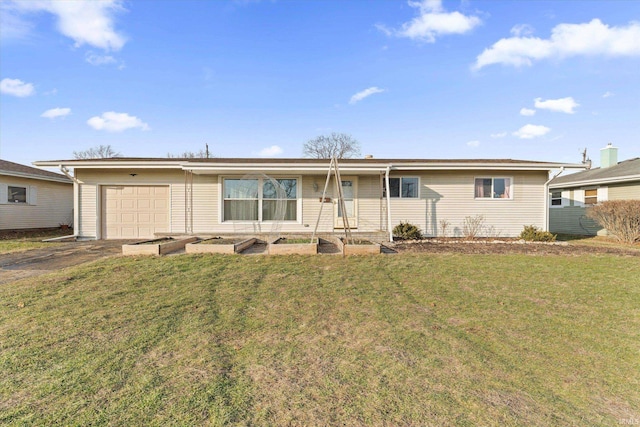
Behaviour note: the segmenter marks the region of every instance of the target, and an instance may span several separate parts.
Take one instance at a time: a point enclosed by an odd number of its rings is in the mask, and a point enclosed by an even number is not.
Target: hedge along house
[[[61,224],[71,225],[73,217],[73,198],[72,181],[63,175],[0,159],[0,230],[10,230],[60,227]]]
[[[438,236],[440,220],[449,221],[451,236],[462,236],[464,217],[483,215],[486,226],[502,236],[517,236],[525,225],[533,224],[546,230],[548,207],[548,177],[551,170],[561,168],[583,168],[583,165],[513,160],[441,160],[343,159],[339,164],[345,209],[344,215],[336,202],[337,187],[332,177],[326,196],[322,197],[330,161],[318,159],[222,159],[111,158],[86,160],[39,161],[33,164],[42,167],[58,167],[74,180],[76,234],[82,238],[112,239],[153,237],[157,233],[194,234],[233,234],[312,233],[318,222],[318,233],[341,233],[345,214],[353,234],[381,233],[388,238],[393,227],[401,222],[410,222],[420,227],[426,236]]]
[[[586,216],[589,206],[608,200],[640,199],[640,158],[635,158],[624,161],[618,162],[618,149],[610,144],[600,150],[601,162],[599,167],[556,178],[550,182],[550,231],[556,233],[587,235],[606,234],[605,230],[594,221]]]

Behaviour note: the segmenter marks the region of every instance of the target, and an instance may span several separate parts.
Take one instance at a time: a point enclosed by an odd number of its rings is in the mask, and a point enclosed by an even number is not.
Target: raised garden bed
[[[218,238],[210,238],[198,242],[188,243],[185,248],[187,253],[209,253],[232,254],[239,253],[250,247],[256,242],[256,238],[240,239]]]
[[[169,237],[160,238],[136,243],[122,245],[122,249],[123,255],[163,255],[169,253],[174,252],[183,248],[189,243],[197,241],[198,237],[191,237],[180,239],[176,239]]]
[[[280,238],[268,244],[268,253],[272,255],[286,255],[293,254],[314,255],[318,253],[318,243],[311,243],[311,238]]]
[[[344,255],[366,255],[381,254],[380,244],[374,243],[370,241],[361,239],[353,239],[348,243],[343,239],[339,239],[342,244],[342,251]]]

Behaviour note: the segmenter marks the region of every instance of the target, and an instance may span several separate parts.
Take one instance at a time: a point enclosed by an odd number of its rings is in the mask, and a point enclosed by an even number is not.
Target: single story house
[[[0,230],[8,230],[58,227],[62,224],[71,225],[73,218],[73,189],[72,180],[63,175],[24,165],[0,159]]]
[[[345,159],[338,161],[344,205],[336,203],[338,191],[335,176],[329,173],[330,160],[316,159],[213,158],[209,159],[121,158],[40,161],[33,163],[40,167],[57,167],[74,179],[75,231],[80,238],[101,239],[150,238],[159,233],[194,234],[237,234],[312,233],[317,227],[318,233],[337,233],[343,230],[345,216],[353,233],[381,233],[391,239],[390,232],[399,222],[409,222],[418,226],[426,236],[439,236],[442,222],[449,222],[448,236],[463,236],[465,218],[482,215],[486,232],[504,237],[519,235],[525,224],[547,229],[549,172],[561,168],[585,168],[581,165],[504,159],[492,160],[456,160],[376,159],[368,157],[363,159]]]
[[[607,234],[605,230],[594,221],[586,216],[588,207],[599,202],[610,200],[640,199],[640,157],[618,162],[618,149],[610,144],[601,150],[601,158],[600,167],[586,170],[572,174],[558,177],[552,180],[549,185],[550,193],[550,232],[559,233],[583,235]]]

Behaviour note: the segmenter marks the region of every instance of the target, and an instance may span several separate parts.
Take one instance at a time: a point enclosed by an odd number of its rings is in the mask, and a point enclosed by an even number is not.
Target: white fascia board
[[[468,164],[469,163],[461,164],[452,163],[450,164],[441,164],[423,165],[407,164],[403,165],[397,164],[392,165],[392,170],[500,170],[511,171],[515,170],[526,171],[546,171],[563,168],[584,169],[584,166],[572,164],[529,164],[525,163],[521,164],[514,164],[496,163],[492,164],[488,163]]]
[[[32,163],[34,165],[40,167],[65,167],[74,169],[97,168],[105,169],[136,168],[142,168],[140,169],[150,168],[159,169],[157,168],[180,169],[184,162],[158,162],[154,161],[148,162],[132,161],[112,162],[89,162],[75,161],[67,162],[45,161],[37,161]]]
[[[280,164],[276,165],[262,164],[249,165],[229,164],[225,165],[221,164],[216,166],[206,165],[184,165],[182,169],[191,171],[196,174],[226,174],[230,173],[234,174],[243,173],[261,173],[268,172],[285,173],[289,174],[293,173],[308,174],[326,174],[330,165],[314,165]],[[357,166],[340,165],[339,168],[342,173],[378,174],[384,172],[386,168],[378,165],[365,167]]]
[[[633,175],[629,176],[621,177],[616,177],[601,179],[583,180],[550,185],[549,188],[551,189],[575,187],[583,186],[604,184],[619,183],[629,182],[636,181],[640,181],[640,175]]]
[[[53,177],[44,176],[40,175],[23,173],[12,171],[6,171],[0,170],[0,175],[31,179],[38,180],[57,182],[69,184],[73,184],[70,180],[63,176],[59,178]]]

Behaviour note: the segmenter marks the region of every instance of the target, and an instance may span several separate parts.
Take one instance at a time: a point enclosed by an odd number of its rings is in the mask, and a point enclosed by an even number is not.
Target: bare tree
[[[191,151],[185,151],[179,154],[167,153],[166,157],[169,158],[209,158],[213,157],[209,150],[208,144],[205,144],[205,150],[201,149],[197,152]]]
[[[117,152],[109,145],[98,145],[100,146],[93,147],[86,150],[80,151],[73,151],[74,159],[92,159],[109,158],[120,157],[123,155],[121,153]]]
[[[303,147],[303,156],[306,157],[322,159],[328,159],[334,156],[338,158],[351,158],[360,156],[360,143],[350,135],[342,133],[336,133],[334,132],[327,136],[323,135],[315,138],[306,142]]]

